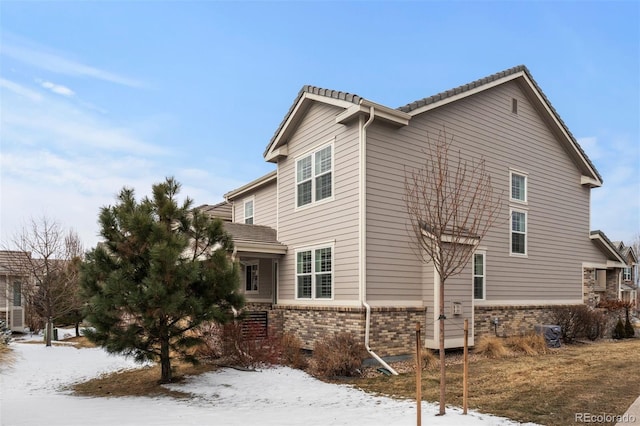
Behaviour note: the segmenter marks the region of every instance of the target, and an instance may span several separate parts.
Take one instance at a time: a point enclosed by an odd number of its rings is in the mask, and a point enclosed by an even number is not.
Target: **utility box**
[[[540,334],[544,337],[547,347],[554,348],[559,348],[561,345],[561,339],[562,333],[560,325],[534,325],[535,333]]]

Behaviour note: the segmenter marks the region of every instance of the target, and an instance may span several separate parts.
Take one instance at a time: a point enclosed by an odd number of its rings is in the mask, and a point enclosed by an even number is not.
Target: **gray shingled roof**
[[[597,235],[601,237],[609,247],[612,251],[613,251],[621,258],[626,260],[618,248],[615,243],[610,240],[603,231],[599,230],[593,230],[595,231],[590,231],[590,235]]]
[[[215,218],[219,218],[224,221],[232,221],[232,205],[224,200],[223,202],[213,205],[204,204],[196,208],[202,211],[207,214],[211,217]]]
[[[528,69],[524,64],[508,69],[457,87],[410,103],[397,109],[404,112],[410,112],[416,109],[465,92],[519,72],[524,72],[531,81],[561,125],[595,173],[601,182],[604,181],[595,166],[591,161],[551,103],[533,77]]]
[[[397,108],[396,109],[403,112],[410,112],[423,106],[431,104],[455,95],[460,94],[510,75],[520,72],[524,72],[531,81],[561,125],[586,161],[602,183],[603,181],[602,177],[586,153],[579,144],[549,100],[539,86],[525,65],[519,65],[514,67],[437,94],[424,98],[418,100]],[[305,85],[299,92],[296,98],[268,144],[263,154],[265,156],[277,136],[292,113],[300,98],[306,93],[311,93],[336,99],[345,100],[357,104],[364,98],[357,95],[344,92],[320,88],[315,86]]]
[[[320,88],[315,86],[305,85],[299,91],[297,96],[282,120],[268,144],[267,147],[263,153],[263,156],[266,155],[269,149],[284,126],[290,116],[293,112],[300,99],[305,93],[309,93],[350,102],[354,104],[358,104],[362,98],[360,96],[346,92]]]
[[[277,244],[281,244],[277,239],[277,233],[275,229],[266,226],[245,224],[239,223],[227,222],[223,224],[224,229],[231,235],[234,241],[244,241]]]

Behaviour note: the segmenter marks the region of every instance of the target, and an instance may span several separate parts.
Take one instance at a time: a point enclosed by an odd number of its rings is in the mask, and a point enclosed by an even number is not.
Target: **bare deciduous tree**
[[[83,256],[83,247],[77,233],[72,230],[66,231],[61,228],[60,224],[46,217],[38,219],[31,218],[26,226],[12,238],[11,264],[10,268],[14,268],[24,275],[28,276],[29,281],[22,289],[26,304],[46,325],[46,345],[50,347],[54,322],[74,310],[78,310],[82,302],[79,296],[79,269]]]
[[[443,128],[434,141],[427,134],[427,147],[424,152],[425,160],[423,165],[416,169],[405,169],[405,203],[410,222],[409,233],[413,236],[414,250],[419,258],[426,263],[432,262],[439,277],[439,327],[440,383],[439,415],[445,414],[445,308],[445,283],[448,278],[461,273],[469,263],[478,245],[498,218],[501,207],[502,195],[494,190],[484,159],[466,161],[459,152],[452,152],[452,139]]]

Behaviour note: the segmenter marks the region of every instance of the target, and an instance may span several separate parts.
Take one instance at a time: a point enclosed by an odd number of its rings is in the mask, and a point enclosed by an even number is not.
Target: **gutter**
[[[394,376],[399,374],[372,350],[369,343],[370,337],[371,307],[366,301],[366,133],[367,127],[375,120],[375,110],[373,104],[370,107],[370,118],[362,125],[360,133],[360,150],[359,154],[360,160],[360,215],[359,231],[360,265],[359,277],[360,283],[360,297],[362,305],[366,308],[365,329],[365,348],[369,354]]]

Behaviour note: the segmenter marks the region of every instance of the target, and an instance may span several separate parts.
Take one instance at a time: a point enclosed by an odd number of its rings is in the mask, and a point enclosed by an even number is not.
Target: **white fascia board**
[[[418,115],[422,113],[442,106],[447,104],[464,98],[500,85],[517,78],[525,76],[524,70],[519,72],[509,75],[466,91],[445,98],[427,105],[418,108],[408,113],[412,116]]]
[[[279,160],[288,156],[288,147],[287,145],[283,145],[273,150],[270,150],[264,157],[265,161],[270,162],[276,162]]]
[[[287,246],[279,244],[263,243],[259,242],[245,241],[234,241],[235,248],[240,256],[244,252],[266,253],[271,254],[279,254],[283,255],[287,253]]]
[[[288,134],[290,126],[294,123],[300,113],[309,102],[315,101],[347,109],[348,108],[354,105],[352,102],[306,92],[301,96],[293,110],[288,117],[286,121],[276,136],[264,157],[268,162],[270,157],[273,161],[273,152],[281,146],[284,138]]]
[[[581,185],[585,185],[591,187],[589,188],[600,187],[602,186],[602,182],[598,180],[588,176],[582,175],[581,178]]]
[[[457,237],[449,234],[445,234],[440,237],[441,242],[448,243],[452,243],[464,245],[476,245],[480,242],[480,238],[476,237]],[[430,239],[435,239],[435,235],[432,234],[422,229],[422,235]]]
[[[336,116],[336,123],[341,124],[345,124],[352,120],[356,119],[361,114],[369,114],[372,106],[375,111],[375,118],[383,120],[398,126],[404,126],[408,125],[411,118],[410,114],[394,109],[369,101],[362,99],[358,105],[353,105],[353,104],[344,111]]]
[[[273,171],[253,181],[246,184],[241,187],[224,194],[225,201],[229,202],[231,200],[239,197],[246,193],[254,190],[277,179],[277,171]]]
[[[627,267],[626,263],[623,263],[615,261],[608,260],[606,264],[607,268],[623,268]]]

